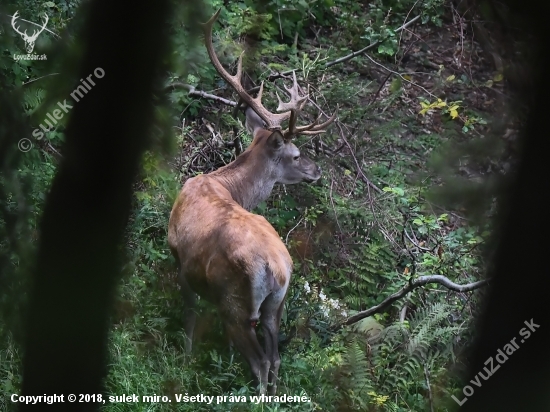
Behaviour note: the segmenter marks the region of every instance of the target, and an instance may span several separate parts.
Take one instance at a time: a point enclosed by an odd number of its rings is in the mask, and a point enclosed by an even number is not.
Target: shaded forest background
[[[494,251],[492,219],[498,207],[497,195],[516,165],[518,131],[527,111],[511,98],[528,86],[527,68],[520,63],[529,58],[528,35],[510,26],[509,9],[497,2],[482,2],[480,7],[441,0],[349,3],[337,1],[207,2],[204,16],[222,6],[214,43],[225,67],[232,68],[243,49],[250,88],[265,79],[269,103],[294,69],[310,95],[310,118],[340,108],[337,123],[322,137],[298,139],[298,145],[324,169],[320,185],[277,187],[268,201],[256,209],[274,225],[293,255],[295,270],[282,323],[280,392],[311,397],[311,405],[274,405],[272,410],[454,410],[458,406],[451,396],[461,399],[468,366],[466,359],[474,339],[474,323],[482,309],[486,263]],[[133,178],[132,209],[121,248],[122,268],[110,323],[106,393],[240,395],[252,394],[246,365],[229,351],[213,308],[202,304],[194,357],[185,358],[180,299],[175,280],[175,265],[166,246],[166,228],[170,209],[182,183],[190,177],[213,170],[231,161],[251,141],[234,110],[235,97],[211,66],[201,41],[192,42],[183,5],[177,5],[165,30],[171,41],[170,52],[163,56],[163,83],[155,85],[154,124],[148,131],[152,143],[141,159],[139,175]],[[9,395],[21,390],[23,327],[46,197],[66,152],[69,114],[40,140],[31,133],[74,90],[79,81],[86,8],[78,2],[15,3],[1,10],[2,60],[0,67],[2,102],[2,129],[0,187],[0,361],[1,407],[10,410]],[[45,61],[14,61],[13,54],[25,54],[23,41],[9,26],[14,11],[34,23],[49,15],[48,30],[37,39],[35,52],[49,56]],[[455,284],[448,288],[438,277],[385,306],[385,299],[426,276],[441,275]],[[103,410],[163,410],[163,405],[106,404]],[[224,403],[203,410],[260,410],[261,406]],[[126,149],[102,140],[97,153],[121,153]],[[177,410],[198,410],[197,405],[178,404]],[[92,102],[94,88],[82,100]],[[27,135],[31,146],[18,143]],[[124,50],[128,42],[121,40],[117,47]],[[363,311],[382,305],[367,316]]]

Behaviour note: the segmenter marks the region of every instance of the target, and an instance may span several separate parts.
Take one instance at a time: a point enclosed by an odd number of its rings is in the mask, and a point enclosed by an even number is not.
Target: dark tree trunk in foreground
[[[547,145],[550,125],[548,120],[550,91],[550,68],[548,60],[550,53],[550,34],[548,27],[549,6],[546,2],[522,2],[520,6],[516,0],[507,1],[514,9],[514,25],[527,21],[537,38],[536,62],[532,62],[533,88],[522,92],[522,100],[532,102],[527,123],[523,131],[521,160],[513,189],[504,200],[499,228],[499,243],[490,276],[495,278],[484,317],[478,324],[479,338],[471,364],[470,379],[476,381],[476,375],[480,372],[487,377],[486,369],[495,373],[487,380],[478,377],[481,388],[470,382],[465,383],[473,389],[473,393],[463,405],[462,410],[470,412],[477,411],[550,411],[550,324],[548,316],[550,281],[549,261],[550,251],[550,235],[547,194],[549,178]],[[496,355],[514,338],[519,348],[514,352],[501,364],[497,360]],[[521,334],[522,327],[531,334],[527,339],[525,331]],[[487,360],[492,357],[493,368]]]
[[[90,4],[85,37],[85,56],[80,69],[81,79],[91,78],[96,84],[75,104],[71,111],[71,118],[67,128],[63,162],[60,166],[48,196],[41,224],[41,237],[30,303],[24,362],[22,395],[65,394],[65,402],[49,406],[44,403],[28,406],[20,405],[20,410],[88,411],[98,409],[100,404],[67,402],[67,394],[100,394],[106,371],[108,320],[120,265],[120,247],[131,204],[131,186],[136,174],[141,155],[146,148],[153,111],[152,101],[153,87],[167,41],[165,26],[169,13],[169,2],[165,0],[129,3],[120,1],[97,0]],[[99,67],[105,75],[98,79],[93,72]]]

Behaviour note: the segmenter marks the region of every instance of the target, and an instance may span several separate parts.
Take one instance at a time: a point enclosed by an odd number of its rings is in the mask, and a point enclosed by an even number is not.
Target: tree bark
[[[135,178],[141,156],[148,145],[148,135],[153,113],[152,99],[155,81],[159,79],[159,67],[167,45],[167,31],[163,29],[169,15],[170,1],[126,3],[121,1],[97,0],[85,6],[89,7],[84,39],[85,53],[80,70],[80,79],[90,79],[95,83],[76,103],[67,96],[71,116],[66,131],[66,143],[63,149],[64,156],[47,198],[40,228],[41,236],[30,299],[23,367],[22,395],[64,395],[64,402],[55,404],[56,411],[97,411],[103,403],[77,402],[79,394],[100,394],[106,373],[108,321],[120,267],[123,233],[131,205],[131,187]],[[19,411],[51,409],[51,405],[41,402],[34,405],[19,403]],[[76,403],[68,402],[69,393],[77,396]]]

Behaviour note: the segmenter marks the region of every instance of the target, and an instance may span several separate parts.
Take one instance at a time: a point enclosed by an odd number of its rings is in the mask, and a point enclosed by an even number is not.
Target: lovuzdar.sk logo
[[[14,30],[21,36],[25,43],[25,47],[28,54],[32,53],[34,49],[35,43],[38,37],[44,30],[49,20],[48,15],[44,12],[45,19],[42,26],[32,22],[29,22],[38,26],[41,28],[34,30],[32,35],[28,35],[26,30],[22,32],[19,27],[17,23],[19,16],[18,15],[19,11],[17,11],[12,17],[11,23]]]

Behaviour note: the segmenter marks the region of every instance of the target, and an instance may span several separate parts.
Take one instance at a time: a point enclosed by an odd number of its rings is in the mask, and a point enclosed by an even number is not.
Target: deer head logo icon
[[[47,14],[45,14],[45,20],[43,26],[39,30],[35,30],[31,36],[27,35],[27,31],[21,32],[16,24],[16,20],[19,18],[18,11],[13,15],[11,23],[14,30],[22,37],[25,42],[25,46],[28,53],[31,54],[34,48],[36,39],[39,35],[45,28],[47,24],[49,19]]]

